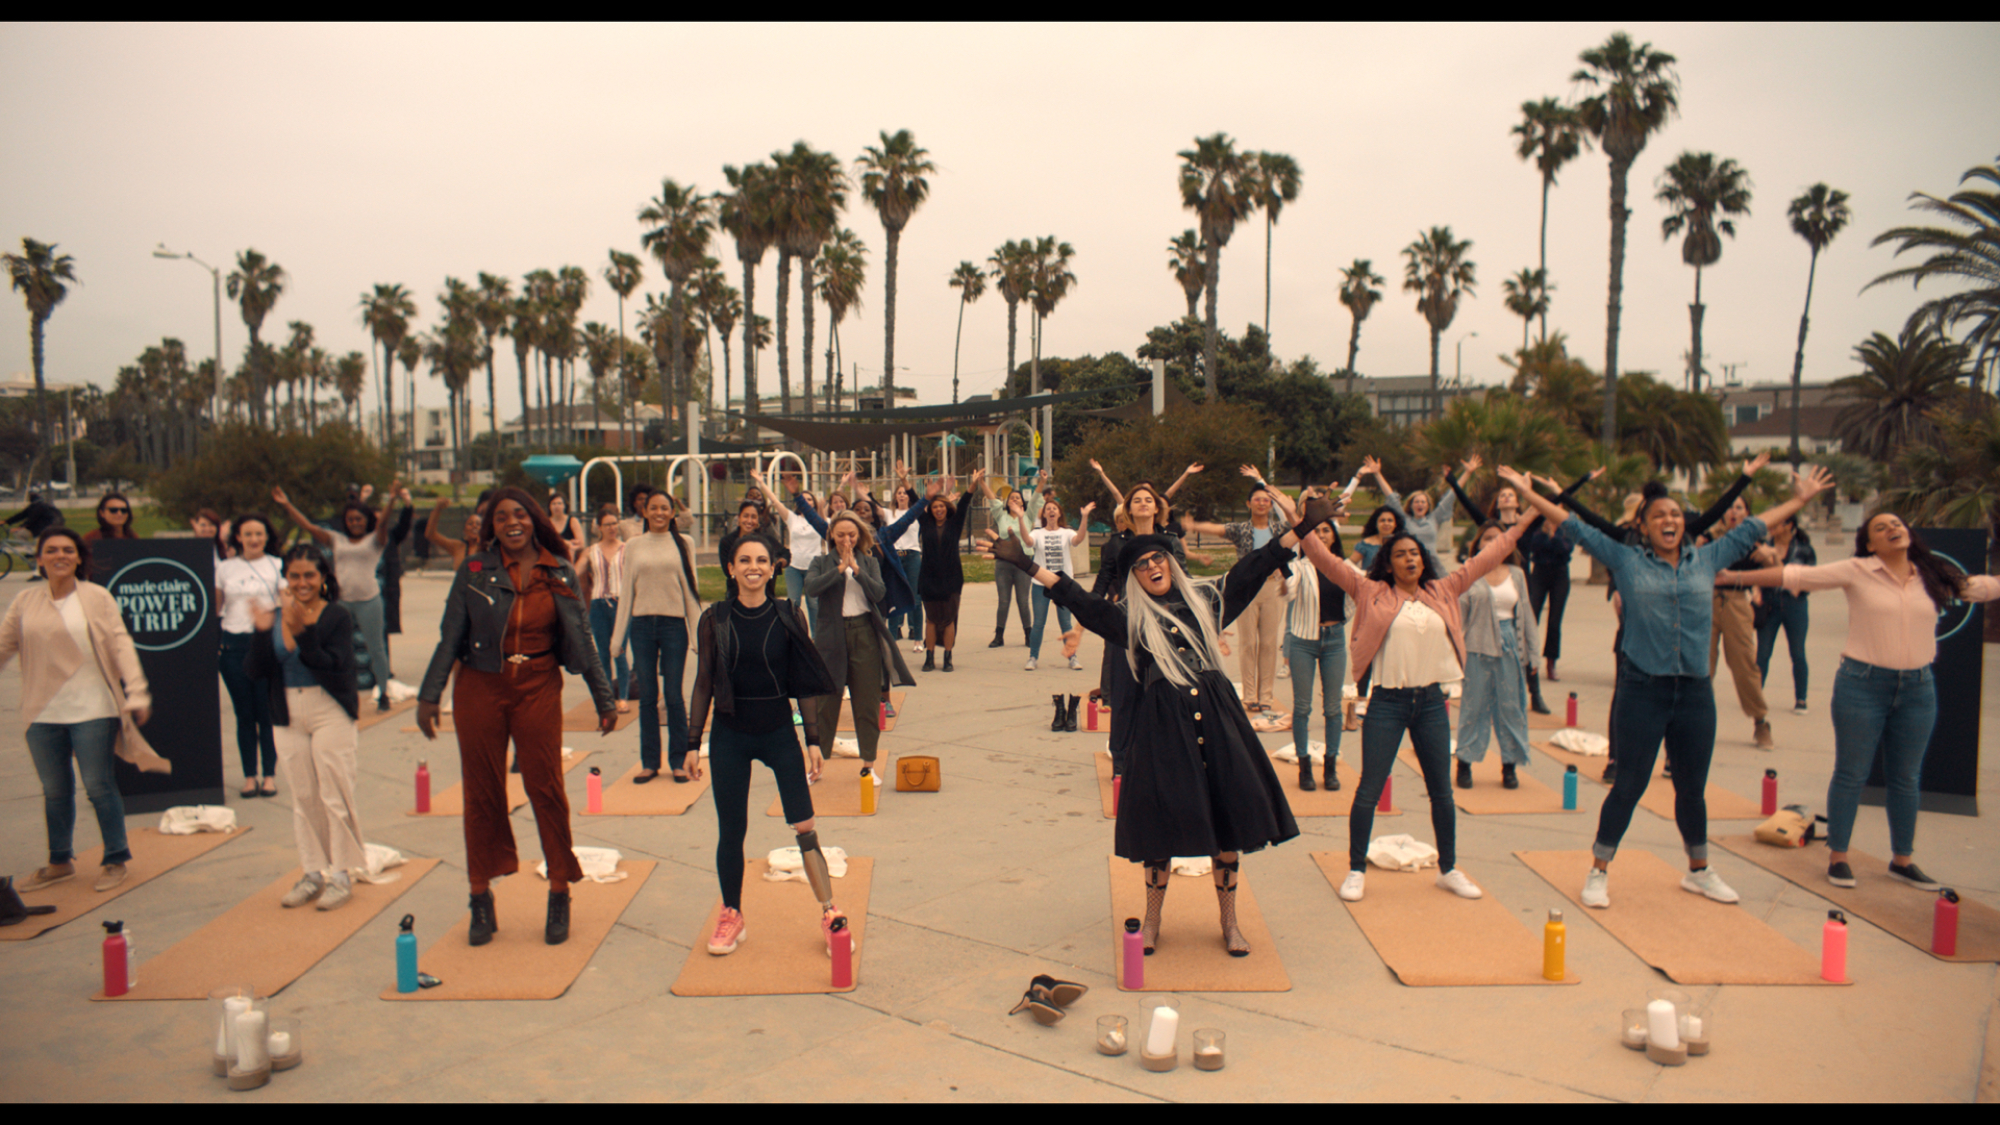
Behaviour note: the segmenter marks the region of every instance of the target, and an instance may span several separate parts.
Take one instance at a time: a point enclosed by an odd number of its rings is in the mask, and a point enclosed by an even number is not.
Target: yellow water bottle
[[[860,792],[860,807],[861,815],[868,816],[874,815],[876,811],[876,788],[871,767],[864,767],[859,776]]]
[[[1566,930],[1561,910],[1551,909],[1545,926],[1543,975],[1546,980],[1558,982],[1564,980]]]

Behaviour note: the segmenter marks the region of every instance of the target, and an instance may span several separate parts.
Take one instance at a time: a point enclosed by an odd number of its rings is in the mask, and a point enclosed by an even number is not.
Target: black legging
[[[746,733],[736,728],[728,717],[717,715],[710,737],[709,765],[719,830],[716,858],[717,873],[725,906],[739,910],[745,869],[744,844],[747,836],[749,791],[752,761],[761,761],[774,772],[788,825],[810,821],[814,814],[799,741],[789,721],[765,733]]]
[[[1571,587],[1569,561],[1566,557],[1560,562],[1536,563],[1528,576],[1528,588],[1532,608],[1542,628],[1544,637],[1543,654],[1549,662],[1561,659],[1561,637],[1563,617]],[[1545,601],[1548,609],[1544,614]]]

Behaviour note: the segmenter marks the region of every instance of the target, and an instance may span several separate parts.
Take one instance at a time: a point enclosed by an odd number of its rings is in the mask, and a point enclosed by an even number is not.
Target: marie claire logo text
[[[188,567],[163,557],[138,560],[119,570],[105,586],[115,598],[137,649],[144,651],[167,651],[186,643],[201,631],[210,613],[210,595],[204,585]]]

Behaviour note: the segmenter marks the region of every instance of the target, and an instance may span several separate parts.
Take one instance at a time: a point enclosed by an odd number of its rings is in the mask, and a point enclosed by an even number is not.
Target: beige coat
[[[15,598],[0,626],[0,668],[26,649],[28,654],[22,661],[22,714],[32,722],[84,663],[85,655],[78,649],[51,596],[49,585],[34,584]],[[113,596],[101,586],[79,582],[76,590],[92,642],[92,657],[108,685],[122,719],[115,753],[144,772],[171,773],[172,763],[156,754],[140,733],[131,715],[134,711],[152,706],[150,691],[134,645]]]

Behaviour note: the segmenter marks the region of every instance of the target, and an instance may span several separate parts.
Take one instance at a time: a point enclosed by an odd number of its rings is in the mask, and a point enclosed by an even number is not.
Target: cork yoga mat
[[[819,994],[853,991],[832,987],[831,964],[820,923],[820,908],[808,884],[794,881],[773,882],[764,878],[769,862],[761,857],[747,862],[741,899],[745,933],[734,953],[719,956],[708,953],[707,944],[717,925],[722,904],[718,899],[707,915],[670,993],[680,997]],[[862,981],[863,959],[868,954],[867,921],[873,859],[849,856],[846,875],[833,880],[836,904],[847,917],[856,942],[852,959],[855,987]]]
[[[1143,988],[1125,989],[1122,976],[1123,920],[1144,917],[1146,893],[1141,865],[1114,856],[1107,858],[1111,894],[1110,971],[1119,980],[1121,991],[1166,992],[1285,992],[1292,986],[1245,871],[1240,879],[1236,899],[1238,926],[1253,951],[1247,957],[1230,957],[1223,942],[1212,876],[1194,877],[1170,876],[1156,952],[1145,959]]]
[[[419,969],[443,980],[439,986],[406,994],[395,991],[392,977],[380,996],[383,1000],[545,1000],[559,998],[573,984],[656,867],[655,861],[620,861],[618,870],[631,876],[621,881],[601,884],[586,880],[571,885],[570,934],[565,944],[551,947],[544,942],[549,886],[543,879],[525,872],[492,882],[498,930],[489,944],[475,948],[468,944],[470,913],[462,915],[452,927],[419,955]],[[417,927],[421,939],[426,921],[419,917]],[[385,950],[385,978],[391,966]]]
[[[313,904],[286,910],[280,901],[303,876],[296,868],[139,967],[140,985],[120,997],[93,996],[92,1000],[204,1000],[213,990],[234,984],[249,984],[258,996],[274,996],[353,936],[440,863],[438,859],[412,860],[389,872],[402,878],[386,884],[354,883],[351,902],[335,910],[321,913]]]
[[[1582,778],[1603,785],[1602,774],[1608,759],[1605,755],[1590,756],[1572,752],[1545,741],[1535,741],[1530,743],[1533,748],[1554,760],[1559,768],[1574,765]],[[1660,772],[1665,758],[1662,754],[1660,763],[1656,763],[1654,778],[1662,776]]]
[[[861,811],[860,770],[864,764],[859,758],[825,758],[823,762],[821,779],[809,789],[815,816],[856,817],[867,815]],[[895,788],[896,760],[886,755],[878,756],[877,765],[882,773],[882,786],[876,790],[877,812],[881,811],[888,801],[898,796],[920,796],[924,794],[897,794]],[[770,817],[783,817],[782,797],[774,797],[765,814]]]
[[[578,815],[625,816],[678,816],[684,814],[708,792],[710,774],[705,768],[700,778],[684,783],[675,782],[670,771],[662,771],[659,776],[643,784],[634,784],[634,779],[643,767],[635,763],[614,783],[607,782],[603,792],[602,813],[589,814],[587,802],[572,802],[572,811]]]
[[[405,816],[445,816],[462,817],[464,813],[464,796],[462,782],[432,794],[430,812],[420,814],[413,809],[405,810]],[[510,812],[526,804],[528,800],[521,774],[509,772],[506,782],[508,808]],[[566,775],[594,752],[587,748],[564,756],[562,768]]]
[[[1561,981],[1549,981],[1543,975],[1543,939],[1490,894],[1472,901],[1435,886],[1436,869],[1402,873],[1372,867],[1367,873],[1364,899],[1344,904],[1374,949],[1402,984],[1414,987],[1445,986],[1575,984],[1581,979],[1569,969]],[[1315,852],[1310,856],[1335,890],[1350,872],[1346,852]]]
[[[1588,850],[1515,852],[1518,858],[1576,906],[1565,914],[1572,931],[1588,917],[1642,960],[1682,984],[1821,985],[1819,957],[1787,939],[1740,904],[1722,904],[1680,889],[1684,871],[1646,850],[1625,849],[1612,862],[1608,890],[1611,906],[1602,910],[1583,908],[1579,896],[1592,859]]]
[[[1760,804],[1711,783],[1706,789],[1705,798],[1708,820],[1765,819]],[[1671,780],[1664,776],[1665,754],[1659,754],[1654,775],[1639,803],[1640,807],[1664,819],[1672,820],[1675,795]],[[1603,785],[1602,776],[1606,757],[1578,755],[1545,742],[1530,744],[1557,762],[1559,766],[1576,765],[1581,776]]]
[[[1343,759],[1336,759],[1336,776],[1341,780],[1341,789],[1329,792],[1322,785],[1309,793],[1299,788],[1298,763],[1274,760],[1272,765],[1282,785],[1294,817],[1345,817],[1351,815],[1353,795],[1359,784],[1359,772]],[[1387,813],[1377,810],[1377,817],[1401,815],[1402,810],[1394,804],[1394,784],[1392,779],[1390,790],[1391,807]],[[1316,783],[1324,780],[1323,763],[1315,762],[1313,766]]]
[[[1564,813],[1561,794],[1534,776],[1530,769],[1532,763],[1518,767],[1516,773],[1519,787],[1512,790],[1504,788],[1502,782],[1502,766],[1497,748],[1489,744],[1487,756],[1481,761],[1472,764],[1473,788],[1457,789],[1455,782],[1456,760],[1452,762],[1454,806],[1470,815],[1495,815]],[[1421,776],[1421,771],[1413,747],[1406,745],[1399,752],[1400,762]]]
[[[202,833],[188,836],[164,835],[152,827],[128,833],[128,845],[133,854],[126,880],[111,891],[100,893],[92,890],[102,865],[103,848],[99,846],[77,855],[74,861],[78,873],[71,880],[40,890],[21,890],[21,897],[28,906],[56,906],[53,914],[31,916],[15,926],[0,928],[0,940],[17,941],[30,939],[94,911],[177,866],[213,850],[253,829],[241,827],[230,833]],[[32,870],[14,878],[17,890],[34,875]]]
[[[1849,864],[1856,876],[1857,887],[1839,888],[1826,881],[1828,849],[1816,844],[1801,848],[1780,848],[1758,842],[1748,835],[1712,836],[1713,843],[1839,906],[1851,918],[1866,921],[1930,953],[1937,894],[1917,889],[1888,877],[1886,862],[1857,851],[1849,851]],[[1960,901],[1956,954],[1940,960],[1963,962],[2000,962],[2000,911],[1964,896]]]
[[[375,726],[413,711],[417,704],[417,700],[413,698],[394,704],[386,711],[376,710],[374,701],[364,695],[361,701],[361,712],[356,721],[356,730],[367,730]],[[409,730],[417,729],[412,726]]]

